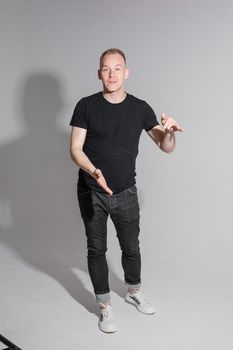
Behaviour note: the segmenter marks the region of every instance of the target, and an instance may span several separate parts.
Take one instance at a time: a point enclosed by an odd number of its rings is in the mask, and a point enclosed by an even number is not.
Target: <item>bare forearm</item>
[[[71,159],[82,169],[86,172],[93,176],[94,172],[96,168],[93,164],[89,159],[85,153],[80,149],[79,148],[75,148],[70,150]]]
[[[173,131],[169,132],[165,131],[163,137],[161,141],[161,145],[160,146],[161,150],[162,150],[167,153],[171,153],[175,148],[176,141],[175,137],[175,133]]]
[[[73,149],[71,148],[70,152],[72,160],[82,169],[86,172],[90,174],[96,181],[98,185],[104,189],[108,194],[112,195],[113,193],[111,189],[109,188],[103,175],[101,170],[96,168],[92,163],[87,156],[82,150],[83,149],[77,148]]]

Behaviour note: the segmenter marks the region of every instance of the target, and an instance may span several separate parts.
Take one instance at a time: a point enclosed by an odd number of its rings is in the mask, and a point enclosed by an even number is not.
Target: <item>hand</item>
[[[170,133],[178,131],[183,132],[184,130],[183,128],[179,126],[175,120],[171,117],[169,117],[164,113],[162,113],[161,118],[161,122],[165,131],[166,132],[170,132]]]
[[[98,184],[100,186],[110,195],[114,194],[113,193],[111,189],[109,188],[103,175],[101,170],[99,169],[95,169],[94,174],[93,172],[93,176],[96,180],[96,181]]]

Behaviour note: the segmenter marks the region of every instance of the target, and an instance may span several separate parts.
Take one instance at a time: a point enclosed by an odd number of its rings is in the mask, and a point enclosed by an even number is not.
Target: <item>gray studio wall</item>
[[[231,1],[180,0],[110,1],[71,0],[9,1],[0,0],[1,85],[0,172],[0,215],[2,243],[27,262],[41,268],[41,256],[36,256],[39,247],[40,254],[46,250],[45,261],[51,251],[54,259],[58,250],[60,260],[73,253],[72,265],[76,265],[76,233],[83,229],[76,203],[75,188],[76,168],[69,158],[69,123],[75,104],[81,97],[101,90],[101,85],[97,78],[98,58],[101,52],[108,47],[120,47],[126,52],[130,74],[127,84],[127,91],[149,102],[158,116],[164,111],[173,116],[185,129],[185,133],[177,135],[177,150],[169,156],[159,151],[145,133],[142,135],[137,166],[137,179],[141,210],[142,227],[141,240],[143,255],[143,270],[148,281],[152,271],[154,280],[167,269],[178,271],[184,276],[200,276],[211,283],[230,283],[232,264],[232,169],[232,118],[233,104],[232,93],[233,65],[232,16],[233,6]],[[112,225],[109,223],[109,258],[112,268],[121,276],[119,252]]]

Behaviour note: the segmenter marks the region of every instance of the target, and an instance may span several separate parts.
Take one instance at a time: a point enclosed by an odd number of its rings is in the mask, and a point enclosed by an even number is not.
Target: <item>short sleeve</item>
[[[159,123],[155,114],[154,110],[145,102],[145,119],[144,128],[147,132],[155,126],[160,124]]]
[[[86,107],[84,99],[81,99],[77,104],[75,108],[70,122],[70,126],[73,126],[82,128],[87,129],[88,127],[88,119]]]

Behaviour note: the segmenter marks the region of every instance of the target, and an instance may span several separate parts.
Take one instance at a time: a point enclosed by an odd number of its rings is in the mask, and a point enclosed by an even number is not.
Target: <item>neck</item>
[[[122,91],[111,92],[105,91],[102,92],[103,97],[108,101],[112,103],[118,103],[122,102],[125,98],[126,96],[126,92],[122,90]]]

